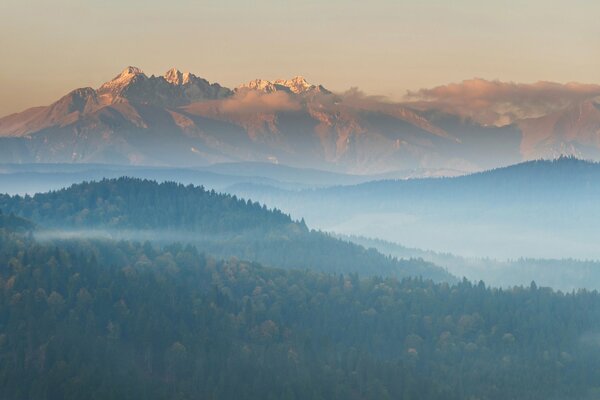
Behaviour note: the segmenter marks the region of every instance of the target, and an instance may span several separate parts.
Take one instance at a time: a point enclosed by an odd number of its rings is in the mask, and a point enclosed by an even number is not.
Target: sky
[[[369,94],[383,95],[395,100],[402,99],[407,91],[475,78],[521,82],[546,81],[600,83],[600,2],[589,0],[554,1],[550,0],[506,1],[456,0],[372,0],[368,1],[314,0],[292,1],[258,0],[254,1],[232,0],[204,1],[177,0],[0,0],[0,117],[29,107],[48,104],[77,87],[98,87],[129,65],[137,66],[149,74],[162,74],[174,66],[231,88],[255,78],[274,79],[303,75],[312,83],[322,84],[335,92],[357,87]]]

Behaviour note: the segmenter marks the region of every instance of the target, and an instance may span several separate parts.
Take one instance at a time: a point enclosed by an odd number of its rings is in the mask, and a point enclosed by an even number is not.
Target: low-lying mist
[[[453,219],[448,217],[402,213],[357,213],[342,221],[329,222],[321,216],[307,217],[306,222],[321,229],[339,234],[373,237],[402,244],[409,247],[455,254],[467,257],[486,257],[504,260],[522,257],[535,258],[555,258],[600,259],[600,248],[596,245],[600,239],[600,232],[594,229],[571,227],[551,227],[537,226],[533,223],[492,219],[459,218]]]
[[[486,285],[494,287],[511,288],[515,286],[529,286],[533,281],[540,287],[548,287],[565,292],[575,291],[584,288],[590,290],[600,290],[600,261],[563,258],[558,259],[521,257],[513,259],[501,260],[488,257],[464,257],[449,253],[437,252],[408,247],[399,244],[378,239],[374,239],[358,236],[339,236],[343,239],[348,240],[368,248],[374,248],[382,253],[393,257],[422,259],[445,268],[456,277],[464,277],[472,282],[483,281]]]
[[[383,254],[401,260],[422,260],[444,268],[457,278],[465,278],[473,282],[483,281],[487,286],[494,287],[511,288],[517,286],[529,286],[533,280],[539,287],[548,287],[566,292],[581,289],[600,290],[600,261],[580,260],[571,258],[531,257],[522,257],[511,259],[496,259],[492,257],[465,257],[449,253],[431,251],[408,247],[392,242],[352,235],[339,235],[339,239],[357,244],[367,249],[374,249]],[[195,232],[170,230],[90,229],[55,228],[35,231],[33,235],[36,240],[42,242],[71,242],[75,240],[149,242],[160,247],[174,243],[189,244],[197,247],[199,251],[221,258],[235,257],[252,261],[264,261],[251,258],[260,257],[258,254],[240,253],[233,243],[243,243],[249,236],[241,233],[237,238],[229,234],[204,234]]]
[[[58,229],[45,229],[36,231],[33,235],[36,240],[43,242],[57,240],[123,240],[141,242],[148,241],[162,243],[182,242],[184,243],[209,240],[216,241],[224,238],[226,236],[216,235],[201,235],[197,233],[153,230],[128,230],[106,229],[72,229],[68,228]]]
[[[349,176],[330,174],[318,185],[305,188],[320,173],[261,165],[227,165],[218,170],[219,176],[204,173],[195,177],[191,170],[167,171],[178,181],[211,176],[222,186],[219,190],[281,210],[291,216],[290,222],[304,219],[308,228],[336,234],[379,239],[407,248],[418,249],[421,253],[389,252],[374,245],[381,253],[404,259],[418,256],[447,270],[454,275],[498,286],[527,285],[533,280],[544,285],[567,291],[583,287],[593,289],[600,288],[595,272],[600,255],[599,241],[600,209],[599,165],[569,158],[552,161],[540,161],[458,178],[371,181],[366,183],[332,186],[332,182]],[[39,221],[41,226],[59,228],[35,233],[39,240],[68,239],[78,238],[143,241],[166,243],[177,242],[196,244],[200,250],[219,257],[234,256],[275,267],[310,268],[318,261],[321,268],[345,264],[338,254],[320,247],[324,244],[339,246],[318,236],[289,235],[283,227],[276,235],[258,218],[243,229],[263,229],[261,235],[253,235],[234,224],[225,236],[200,224],[193,233],[184,231],[191,211],[195,212],[198,221],[208,218],[214,221],[213,228],[221,226],[225,217],[217,213],[197,212],[200,203],[192,200],[188,206],[171,210],[170,216],[150,225],[172,199],[174,192],[165,191],[160,208],[147,204],[141,216],[138,203],[150,198],[144,194],[121,211],[115,212],[130,196],[124,191],[104,198],[100,203],[96,197],[82,202],[78,195],[71,196],[67,205],[59,202],[50,194],[35,200],[36,211],[29,206],[23,208],[34,222],[41,215],[50,223]],[[62,226],[64,220],[48,212],[52,201],[70,218],[71,226]],[[286,182],[287,187],[264,184],[266,177]],[[123,224],[123,215],[137,215],[136,219]],[[246,176],[232,174],[241,167],[248,169]],[[355,260],[354,267],[365,270],[364,262]],[[264,176],[249,177],[251,168]],[[451,254],[445,259],[430,254]],[[157,170],[142,170],[144,174],[154,174]],[[224,197],[222,206],[230,204]],[[303,182],[295,185],[292,180]]]
[[[282,210],[295,218],[303,217],[309,226],[340,234],[366,236],[399,243],[405,246],[442,252],[448,252],[469,257],[490,257],[504,260],[522,257],[549,258],[600,259],[600,247],[596,246],[600,238],[600,211],[597,206],[600,199],[600,165],[571,158],[562,158],[555,161],[538,161],[467,176],[455,178],[375,181],[357,185],[295,191],[295,192],[253,185],[239,186],[234,191],[238,196],[250,198]]]

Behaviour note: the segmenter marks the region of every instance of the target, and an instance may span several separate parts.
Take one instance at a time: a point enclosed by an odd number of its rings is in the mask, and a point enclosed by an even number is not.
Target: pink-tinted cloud
[[[301,108],[299,101],[291,96],[287,93],[283,92],[264,93],[256,90],[243,90],[237,92],[234,96],[222,101],[219,106],[221,112],[227,114],[248,114],[271,113],[286,111],[293,111]]]
[[[483,123],[500,125],[520,119],[541,116],[553,111],[567,107],[573,103],[600,96],[600,85],[573,83],[562,84],[550,82],[539,82],[531,84],[524,84],[511,82],[491,81],[480,79],[472,79],[457,83],[450,84],[408,93],[405,99],[412,105],[421,109],[430,109],[434,108],[472,118]]]

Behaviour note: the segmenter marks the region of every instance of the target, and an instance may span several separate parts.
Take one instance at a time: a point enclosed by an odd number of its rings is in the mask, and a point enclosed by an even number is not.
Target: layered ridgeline
[[[569,154],[600,160],[600,148],[596,139],[600,126],[600,87],[593,85],[519,85],[475,80],[456,85],[440,98],[437,90],[413,93],[408,102],[394,102],[375,96],[367,96],[356,90],[334,93],[299,76],[291,79],[270,81],[257,79],[232,90],[192,74],[173,69],[160,76],[148,75],[138,68],[128,67],[98,88],[85,87],[73,90],[50,105],[32,108],[0,119],[0,161],[19,163],[45,162],[106,163],[146,165],[195,166],[219,162],[257,161],[365,174],[383,173],[397,170],[422,169],[426,175],[455,174],[459,171],[473,171],[507,165],[529,159]]]
[[[532,286],[504,291],[464,282],[456,285],[434,284],[430,281],[385,279],[273,269],[234,260],[223,262],[201,255],[193,246],[171,245],[162,248],[122,241],[53,240],[37,242],[30,236],[12,233],[0,225],[0,344],[0,391],[6,399],[181,399],[204,398],[227,399],[386,399],[411,398],[443,400],[478,399],[594,399],[600,391],[600,295],[584,291],[566,295]]]
[[[553,161],[540,160],[455,178],[384,180],[352,185],[298,191],[253,184],[238,185],[229,189],[232,193],[251,198],[289,213],[293,216],[302,215],[311,226],[344,234],[351,234],[383,239],[411,247],[476,257],[515,258],[522,257],[600,259],[598,228],[600,224],[600,164],[563,156]]]
[[[563,259],[533,258],[520,257],[516,259],[500,260],[490,258],[458,256],[450,253],[443,253],[407,247],[399,244],[378,239],[374,239],[357,236],[339,236],[344,240],[348,240],[368,248],[373,248],[385,255],[406,259],[415,258],[431,262],[444,268],[457,277],[464,277],[473,282],[484,281],[488,286],[510,288],[515,286],[526,285],[534,280],[538,285],[568,292],[584,288],[590,290],[600,290],[600,261],[568,258]]]
[[[428,173],[427,170],[413,170],[381,175],[361,175],[343,174],[308,168],[295,168],[280,164],[253,162],[222,163],[201,167],[192,167],[180,168],[160,166],[112,165],[106,164],[44,164],[40,163],[20,164],[0,164],[0,187],[4,193],[15,194],[32,194],[65,188],[82,181],[96,181],[106,178],[118,178],[124,176],[161,181],[171,181],[186,184],[202,185],[206,188],[222,192],[232,186],[243,183],[261,184],[286,189],[295,189],[314,188],[345,184],[354,184],[387,178],[404,179]]]
[[[303,221],[298,222],[277,210],[269,210],[264,206],[229,195],[208,191],[201,187],[128,178],[122,178],[74,185],[67,189],[25,197],[4,195],[0,196],[0,209],[31,220],[47,230],[37,233],[41,237],[101,237],[156,241],[162,243],[178,241],[195,244],[204,251],[220,257],[236,257],[279,267],[390,276],[420,276],[438,281],[451,281],[455,279],[443,269],[422,260],[399,260],[345,241],[340,240],[323,233],[309,230]]]

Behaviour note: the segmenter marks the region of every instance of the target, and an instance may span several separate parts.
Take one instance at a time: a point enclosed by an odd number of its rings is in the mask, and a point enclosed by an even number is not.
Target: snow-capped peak
[[[132,66],[128,66],[122,71],[120,75],[122,76],[125,75],[131,75],[144,74],[144,72],[139,68]]]
[[[266,80],[260,79],[256,79],[244,84],[240,85],[239,88],[240,88],[263,91],[264,92],[269,93],[273,92],[277,90],[273,82]]]
[[[240,86],[238,89],[246,89],[264,91],[262,92],[270,93],[281,90],[297,94],[301,94],[314,91],[329,93],[328,91],[321,86],[316,86],[308,83],[304,77],[300,76],[297,76],[289,80],[280,79],[273,81],[260,79],[256,79]]]
[[[147,78],[143,71],[136,67],[130,66],[125,68],[121,73],[110,81],[103,84],[99,89],[100,92],[112,92],[119,91],[129,84],[130,82],[140,76],[142,79]]]
[[[117,83],[117,81],[121,83],[130,81],[132,79],[137,76],[141,76],[146,77],[146,76],[142,70],[136,67],[130,66],[126,68],[121,72],[121,73],[108,83],[113,82]]]
[[[164,74],[164,79],[168,82],[174,85],[181,85],[183,80],[183,76],[182,72],[175,68],[172,68]]]
[[[185,85],[191,81],[198,79],[195,75],[189,72],[182,72],[176,68],[172,68],[164,74],[163,78],[168,82],[173,85],[181,86],[179,85]]]
[[[274,84],[284,86],[290,89],[294,93],[302,93],[314,88],[315,86],[308,83],[304,77],[300,76],[297,76],[289,80],[283,80],[281,79],[274,81]]]

